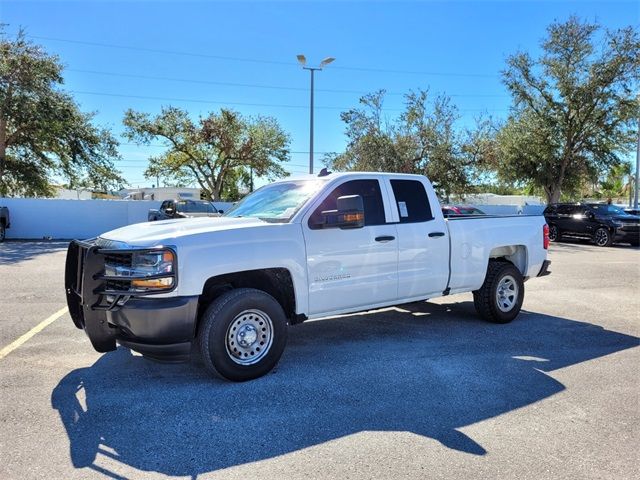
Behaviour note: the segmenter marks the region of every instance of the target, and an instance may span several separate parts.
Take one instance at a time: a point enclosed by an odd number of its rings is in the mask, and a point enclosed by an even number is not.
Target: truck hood
[[[199,218],[192,218],[139,223],[113,230],[100,235],[101,243],[107,243],[116,242],[121,243],[125,246],[154,246],[164,244],[169,244],[180,237],[214,232],[219,231],[269,226],[269,223],[256,218],[208,217]]]

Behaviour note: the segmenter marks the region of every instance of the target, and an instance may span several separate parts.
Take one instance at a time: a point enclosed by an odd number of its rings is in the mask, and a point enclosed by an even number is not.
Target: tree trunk
[[[4,118],[0,118],[0,194],[5,194],[3,187],[2,188],[4,174],[6,163],[6,152],[7,144],[6,146],[7,131],[7,122]]]
[[[554,185],[549,187],[545,187],[545,191],[547,198],[547,202],[548,204],[557,203],[559,202],[561,194],[561,190],[559,186],[558,185]]]

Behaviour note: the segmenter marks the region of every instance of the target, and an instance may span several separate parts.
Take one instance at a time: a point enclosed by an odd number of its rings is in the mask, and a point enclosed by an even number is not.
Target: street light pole
[[[636,160],[635,177],[634,200],[634,204],[633,208],[637,210],[638,208],[638,199],[639,197],[638,192],[640,184],[639,179],[640,181],[640,117],[638,120],[638,134],[637,141]]]
[[[319,68],[302,67],[310,71],[310,136],[309,169],[309,173],[313,175],[314,151],[314,72]]]
[[[303,69],[310,71],[310,136],[309,159],[309,173],[313,175],[314,165],[314,72],[322,70],[327,65],[335,60],[333,57],[328,57],[323,60],[318,67],[310,67],[306,66],[306,57],[303,55],[298,55],[297,58]]]

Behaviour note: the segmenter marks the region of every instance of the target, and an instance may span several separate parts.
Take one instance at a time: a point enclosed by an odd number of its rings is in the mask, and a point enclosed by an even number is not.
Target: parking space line
[[[34,336],[63,315],[68,312],[68,308],[65,307],[60,310],[41,322],[30,330],[11,343],[0,350],[0,360],[7,356],[11,352],[18,348]]]

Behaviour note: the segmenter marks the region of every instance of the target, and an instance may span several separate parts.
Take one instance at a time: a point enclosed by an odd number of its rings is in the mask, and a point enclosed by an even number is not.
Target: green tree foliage
[[[598,191],[596,192],[596,196],[603,198],[621,199],[630,196],[633,180],[631,163],[623,162],[610,168],[605,177],[600,181]]]
[[[185,110],[174,107],[166,107],[156,116],[130,110],[125,113],[124,124],[126,128],[125,136],[139,144],[148,144],[156,139],[165,140],[167,150],[159,156],[150,158],[150,163],[145,173],[146,178],[162,178],[164,184],[181,186],[197,183],[208,197],[215,200],[222,198],[236,199],[239,195],[239,183],[248,187],[250,168],[255,176],[266,177],[271,180],[288,175],[281,164],[289,159],[289,136],[281,128],[275,119],[268,117],[246,118],[237,112],[225,109],[194,122]]]
[[[441,195],[448,198],[451,193],[461,193],[468,189],[475,170],[479,165],[479,158],[484,155],[483,136],[476,131],[460,132],[454,127],[458,117],[457,109],[446,96],[442,95],[430,101],[427,91],[421,90],[405,94],[405,108],[397,119],[389,120],[383,114],[384,90],[364,96],[360,100],[361,106],[342,113],[341,118],[346,125],[347,147],[344,152],[326,155],[324,160],[327,165],[336,170],[346,170],[415,173],[427,175]]]
[[[557,202],[563,193],[578,192],[585,181],[596,179],[601,172],[620,162],[622,156],[633,148],[638,115],[637,84],[640,72],[640,43],[637,32],[631,27],[616,31],[601,32],[599,25],[583,22],[574,17],[563,23],[554,23],[548,28],[547,37],[542,44],[542,53],[536,61],[527,53],[518,53],[508,58],[503,80],[513,98],[512,112],[497,137],[498,151],[494,158],[496,167],[502,180],[528,184],[543,189],[549,202]]]
[[[118,157],[117,143],[108,131],[92,125],[93,113],[82,113],[71,96],[60,89],[63,82],[62,67],[58,58],[45,52],[41,47],[26,40],[21,31],[15,39],[8,39],[0,31],[0,196],[15,195],[47,195],[51,193],[50,183],[54,178],[66,180],[70,188],[85,187],[104,190],[121,185],[123,181],[112,161]]]

